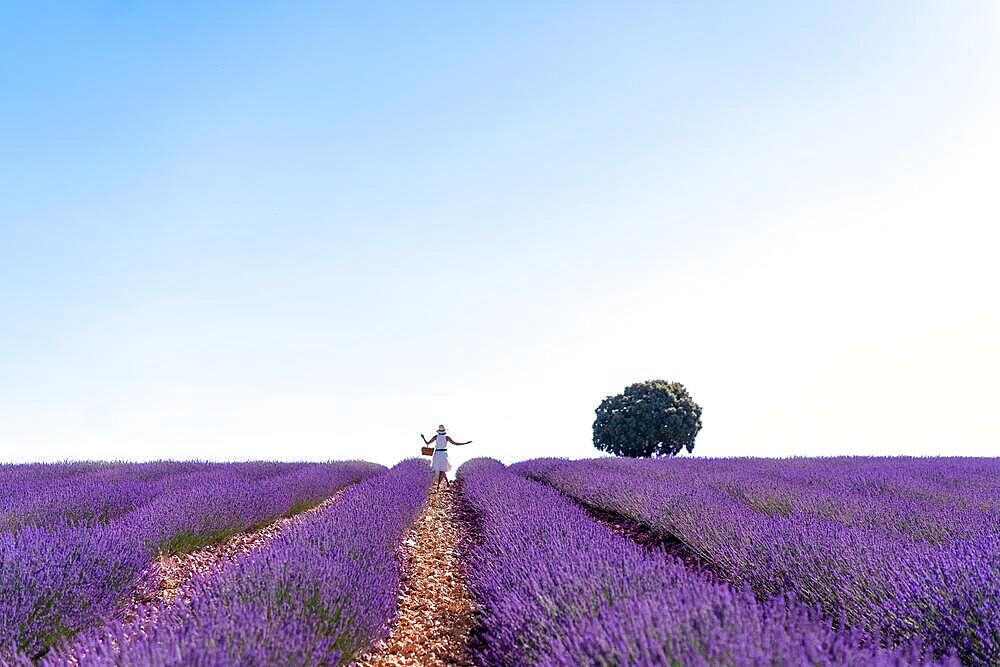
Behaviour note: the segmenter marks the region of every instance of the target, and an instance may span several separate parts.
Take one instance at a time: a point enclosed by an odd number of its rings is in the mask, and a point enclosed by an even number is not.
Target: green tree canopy
[[[631,384],[623,393],[605,398],[595,411],[597,416],[593,425],[593,441],[596,448],[620,456],[636,457],[673,456],[685,448],[689,453],[693,450],[695,438],[701,427],[701,407],[696,404],[681,383],[656,380]]]

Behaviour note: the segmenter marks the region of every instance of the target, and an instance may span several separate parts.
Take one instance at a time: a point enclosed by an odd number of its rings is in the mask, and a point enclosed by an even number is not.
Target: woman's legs
[[[446,472],[442,471],[432,471],[432,481],[435,485],[435,490],[439,489],[442,481],[444,481],[446,489],[450,487],[450,483],[447,477]]]

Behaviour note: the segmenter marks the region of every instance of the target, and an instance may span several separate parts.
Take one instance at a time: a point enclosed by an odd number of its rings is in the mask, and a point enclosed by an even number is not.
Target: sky
[[[991,455],[1000,450],[1000,322],[996,295],[1000,278],[1000,1],[834,2],[214,3],[0,3],[0,461],[83,459],[367,459],[389,464],[418,453],[419,437],[443,421],[456,439],[473,439],[452,461],[483,455],[511,461],[539,456],[594,457],[591,428],[597,403],[634,382],[655,378],[683,382],[704,411],[694,456]]]

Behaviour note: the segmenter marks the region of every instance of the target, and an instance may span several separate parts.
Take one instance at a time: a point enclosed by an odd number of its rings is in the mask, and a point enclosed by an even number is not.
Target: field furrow
[[[963,464],[922,460],[832,461],[786,462],[750,460],[716,461],[586,461],[534,460],[513,466],[523,476],[541,480],[583,503],[628,518],[654,532],[675,537],[715,568],[725,579],[753,590],[759,600],[786,594],[822,610],[828,619],[862,632],[872,640],[895,645],[921,642],[936,656],[958,655],[967,664],[996,664],[1000,659],[1000,564],[994,555],[1000,551],[995,515],[998,474],[995,460]],[[966,485],[961,482],[978,466],[979,474]]]
[[[16,655],[39,659],[54,645],[68,642],[78,632],[103,625],[126,614],[138,594],[158,588],[155,563],[162,558],[185,553],[228,540],[246,530],[256,530],[318,504],[345,485],[375,474],[381,467],[365,463],[327,464],[144,464],[125,466],[93,466],[69,475],[40,474],[45,470],[28,469],[24,492],[4,500],[4,515],[10,528],[0,533],[0,659]],[[13,486],[18,476],[7,473],[4,482]],[[52,492],[52,506],[45,505],[46,489]],[[77,491],[75,504],[69,501],[74,485]],[[130,508],[124,513],[107,511],[125,506]],[[115,501],[119,492],[127,501]]]
[[[196,575],[185,589],[185,595],[153,613],[141,608],[133,621],[116,623],[110,636],[103,632],[86,635],[51,656],[51,664],[111,665],[116,664],[168,665],[295,664],[344,664],[387,634],[395,616],[401,568],[394,554],[405,531],[425,505],[428,482],[426,463],[407,460],[384,474],[368,478],[344,492],[338,502],[297,521],[266,544],[240,558]]]
[[[473,624],[473,605],[460,562],[464,542],[455,491],[450,488],[430,493],[428,506],[408,534],[403,544],[404,579],[398,602],[398,619],[388,639],[376,647],[374,651],[357,662],[358,667],[390,667],[394,666],[431,667],[450,665],[473,665],[467,653],[469,633]]]
[[[926,664],[915,646],[886,651],[848,630],[838,630],[804,606],[782,596],[759,603],[748,591],[741,591],[688,570],[682,561],[644,548],[612,532],[556,490],[513,473],[496,461],[480,459],[466,463],[459,471],[463,495],[475,513],[476,541],[471,553],[469,582],[480,618],[470,647],[476,663],[486,665],[629,665],[674,664],[692,665],[829,664]]]
[[[657,532],[646,525],[619,514],[588,504],[570,496],[565,496],[575,502],[592,518],[613,532],[626,538],[647,549],[668,555],[681,561],[690,570],[715,581],[730,583],[714,564],[700,556],[675,536],[669,533]],[[547,484],[546,480],[539,478],[529,478],[535,481]]]

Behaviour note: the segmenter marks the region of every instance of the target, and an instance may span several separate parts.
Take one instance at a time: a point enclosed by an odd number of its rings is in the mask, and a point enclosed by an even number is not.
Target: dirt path
[[[405,555],[403,584],[398,602],[399,618],[388,639],[372,653],[355,663],[360,667],[472,665],[466,654],[469,632],[473,625],[473,602],[459,566],[461,544],[460,525],[456,520],[458,490],[452,485],[449,490],[431,491],[427,508],[403,541]]]
[[[530,476],[527,478],[557,490],[584,510],[591,517],[617,534],[627,538],[647,549],[666,553],[682,561],[687,568],[697,572],[715,582],[730,583],[713,563],[700,555],[673,534],[657,532],[646,526],[612,511],[600,508],[567,494],[541,477]]]
[[[141,586],[106,625],[89,631],[91,640],[116,646],[116,635],[112,628],[115,621],[133,625],[139,632],[155,623],[163,610],[185,593],[185,587],[195,575],[239,558],[264,546],[289,527],[316,512],[321,512],[330,507],[352,485],[348,485],[314,507],[290,517],[282,518],[257,530],[240,533],[221,543],[207,546],[190,553],[159,557],[145,572]],[[79,643],[79,637],[45,655],[44,665],[78,664],[86,652]],[[182,602],[190,604],[190,598],[183,596]]]
[[[682,561],[687,569],[697,572],[714,582],[727,583],[714,564],[702,558],[674,535],[658,533],[643,525],[613,512],[576,501],[578,505],[592,517],[615,533],[627,538],[647,549],[666,553]]]
[[[225,561],[235,560],[267,544],[289,526],[302,520],[313,513],[322,511],[335,502],[348,487],[345,487],[313,508],[290,517],[282,518],[257,530],[239,533],[224,542],[207,546],[190,553],[159,557],[151,567],[147,585],[141,592],[139,601],[144,603],[157,602],[170,603],[181,593],[185,585],[197,574],[207,571]]]

